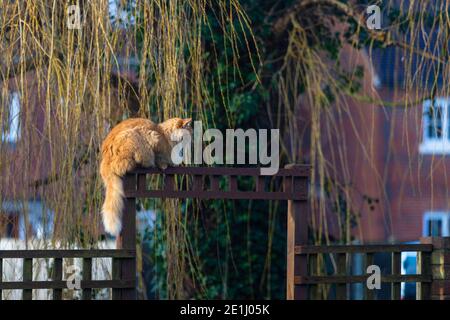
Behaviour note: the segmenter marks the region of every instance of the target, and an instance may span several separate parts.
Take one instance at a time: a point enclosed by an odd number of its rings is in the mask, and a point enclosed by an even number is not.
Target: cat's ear
[[[183,119],[183,121],[182,128],[185,129],[190,129],[192,126],[192,118],[186,118],[188,119]]]

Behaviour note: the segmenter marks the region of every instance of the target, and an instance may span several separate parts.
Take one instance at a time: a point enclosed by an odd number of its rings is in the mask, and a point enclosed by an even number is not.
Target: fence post
[[[292,200],[288,200],[287,219],[287,291],[286,296],[287,300],[306,300],[308,297],[308,286],[303,284],[295,285],[295,278],[298,276],[307,276],[307,255],[295,255],[295,246],[308,244],[308,201]],[[286,176],[284,180],[284,192],[298,192],[303,188],[308,188],[308,178]],[[285,167],[287,169],[295,168],[295,165],[290,164]]]
[[[136,200],[134,192],[137,187],[137,183],[136,174],[128,174],[123,178],[124,194],[125,192],[124,207],[122,221],[122,231],[116,242],[117,249],[124,249],[136,251]],[[133,258],[119,259],[113,259],[113,277],[126,281],[133,281],[134,285],[133,288],[121,289],[113,289],[113,300],[136,300],[136,254],[134,254]],[[132,196],[127,195],[127,191],[133,191]]]
[[[431,289],[431,300],[450,300],[450,237],[429,237],[421,239],[421,243],[433,244],[431,256],[429,260],[432,278]]]

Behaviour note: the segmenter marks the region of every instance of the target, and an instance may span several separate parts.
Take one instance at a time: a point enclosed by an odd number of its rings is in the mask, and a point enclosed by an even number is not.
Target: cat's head
[[[192,127],[192,118],[172,118],[162,122],[159,126],[161,127],[165,134],[172,143],[176,143],[182,140],[183,135],[188,132],[192,137],[193,128]]]

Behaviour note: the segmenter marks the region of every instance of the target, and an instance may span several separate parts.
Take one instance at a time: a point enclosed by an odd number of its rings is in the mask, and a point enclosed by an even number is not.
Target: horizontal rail
[[[210,199],[234,199],[263,200],[300,200],[307,201],[307,189],[303,192],[289,193],[291,192],[268,192],[246,191],[225,191],[221,190],[213,191],[201,191],[179,190],[174,190],[170,191],[164,190],[125,190],[126,197],[131,198],[183,198]]]
[[[0,282],[0,290],[29,289],[61,289],[68,288],[67,281],[63,280],[50,280],[48,281],[16,281]],[[80,289],[101,288],[134,288],[135,284],[134,280],[80,280]]]
[[[433,246],[429,244],[401,244],[397,245],[391,244],[384,245],[340,245],[318,246],[311,245],[303,246],[295,246],[295,254],[310,254],[333,253],[377,253],[408,252],[431,252],[432,250]]]
[[[295,285],[315,284],[334,284],[357,283],[361,283],[366,281],[370,275],[359,275],[347,276],[329,275],[324,276],[295,276]],[[432,281],[432,275],[380,275],[381,279],[381,282],[386,283],[409,282],[414,282],[427,283]]]
[[[135,250],[113,249],[95,249],[91,250],[83,249],[65,250],[52,249],[50,250],[0,250],[0,258],[68,258],[102,258],[106,257],[117,258],[134,258],[136,254]]]
[[[145,168],[139,167],[130,172],[132,174],[173,174],[196,175],[211,175],[234,176],[261,176],[261,168],[235,167],[194,167],[191,166],[187,167],[169,167],[164,170],[157,168]],[[296,165],[291,168],[280,168],[274,176],[309,177],[310,169],[310,165]]]

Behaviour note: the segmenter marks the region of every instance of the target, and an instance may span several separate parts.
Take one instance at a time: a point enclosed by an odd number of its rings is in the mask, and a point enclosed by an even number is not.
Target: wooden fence
[[[281,169],[275,176],[261,176],[259,168],[195,167],[179,167],[169,168],[163,171],[155,168],[137,169],[125,176],[124,183],[125,202],[121,234],[117,240],[117,250],[14,250],[0,251],[0,270],[2,270],[2,259],[17,258],[24,260],[23,281],[15,282],[2,281],[0,271],[0,290],[15,289],[23,289],[23,299],[32,299],[32,289],[53,289],[53,299],[62,299],[62,290],[68,286],[63,279],[63,259],[72,258],[83,258],[83,269],[81,285],[83,299],[92,299],[92,288],[112,288],[112,299],[136,299],[136,202],[138,198],[166,198],[229,199],[288,200],[287,225],[287,272],[286,277],[287,299],[312,299],[311,292],[319,285],[336,284],[336,298],[341,299],[349,298],[347,287],[349,284],[366,281],[368,275],[352,275],[349,269],[349,256],[356,253],[365,254],[366,266],[373,264],[374,254],[383,252],[391,254],[392,272],[381,276],[381,281],[391,283],[393,299],[400,299],[400,283],[405,282],[417,282],[418,299],[446,299],[450,297],[450,238],[423,238],[421,244],[411,245],[392,245],[311,246],[308,242],[308,180],[310,172],[309,166],[291,165]],[[109,257],[113,259],[112,280],[92,280],[92,258]],[[47,281],[33,281],[33,258],[54,258],[53,272]],[[418,272],[414,275],[401,275],[401,252],[418,252]],[[331,255],[336,263],[335,273],[331,275],[314,274],[315,266],[320,255]],[[254,188],[250,190],[240,190],[237,177],[246,177],[254,179]],[[149,179],[157,175],[161,178],[161,188],[150,189]],[[374,291],[367,288],[365,298],[370,299],[374,297]]]
[[[366,282],[372,273],[366,274],[367,267],[375,265],[374,256],[377,253],[388,253],[391,257],[391,270],[390,274],[381,274],[381,283],[391,283],[391,300],[400,300],[401,283],[412,282],[417,283],[417,299],[431,299],[431,292],[432,274],[430,269],[431,263],[431,256],[433,249],[433,245],[429,244],[409,244],[397,245],[393,244],[391,245],[342,245],[320,246],[295,246],[295,254],[306,260],[308,265],[306,274],[296,274],[295,279],[295,283],[298,296],[296,298],[304,297],[308,299],[308,293],[313,296],[317,297],[317,293],[313,294],[319,285],[328,284],[332,284],[336,285],[336,291],[335,295],[336,299],[343,300],[350,298],[350,284],[359,283],[363,283],[364,291],[364,298],[368,300],[374,299],[377,291],[375,288],[370,289]],[[401,275],[401,252],[416,252],[418,255],[418,268],[417,274]],[[317,266],[318,255],[331,255],[336,265],[334,274],[331,275],[327,274],[325,276]],[[350,257],[355,254],[363,254],[365,258],[364,268],[362,268],[364,274],[353,276],[350,263]]]
[[[97,288],[112,288],[113,298],[118,299],[125,297],[134,297],[135,287],[134,277],[125,277],[121,274],[123,266],[130,261],[134,263],[136,255],[135,250],[108,249],[104,250],[0,250],[0,271],[3,269],[3,263],[4,259],[23,259],[23,272],[22,281],[2,281],[2,271],[0,274],[0,300],[2,296],[2,290],[12,290],[19,289],[23,290],[22,296],[23,300],[32,300],[32,289],[51,289],[53,293],[53,300],[62,300],[62,290],[68,287],[67,280],[63,280],[63,259],[83,258],[82,279],[80,282],[80,287],[82,291],[82,299],[90,300],[92,297],[92,289]],[[112,258],[112,280],[92,280],[92,258]],[[46,281],[37,281],[33,280],[33,259],[53,259],[52,270]]]
[[[390,254],[390,274],[381,274],[381,283],[391,283],[391,300],[397,300],[401,299],[401,283],[416,283],[416,300],[450,300],[450,237],[436,237],[420,238],[420,244],[344,245],[309,245],[308,240],[308,210],[292,201],[288,213],[288,250],[287,299],[294,300],[319,299],[318,288],[331,285],[335,286],[335,298],[340,300],[351,299],[350,284],[361,283],[364,289],[364,299],[371,300],[376,298],[378,289],[369,288],[367,281],[372,274],[366,272],[368,266],[375,265],[374,254]],[[401,274],[401,252],[417,252],[417,259],[416,274]],[[355,253],[365,256],[363,274],[354,275],[352,268],[352,257]],[[332,275],[323,269],[325,257],[328,257],[334,262]],[[330,295],[322,293],[322,297],[329,299]],[[322,267],[318,266],[319,257],[322,261]]]
[[[117,238],[117,249],[113,250],[8,250],[0,251],[0,270],[2,270],[2,259],[15,258],[23,259],[23,280],[12,282],[2,280],[0,271],[0,298],[1,290],[16,289],[23,289],[23,299],[32,299],[32,289],[53,289],[53,299],[62,299],[62,290],[68,286],[63,277],[63,259],[74,258],[83,258],[83,265],[81,286],[83,299],[92,299],[92,288],[112,288],[112,299],[136,299],[136,201],[140,198],[175,198],[220,199],[289,200],[289,208],[294,207],[303,210],[307,210],[309,166],[297,165],[291,165],[279,170],[277,174],[272,176],[261,176],[259,168],[203,167],[178,167],[168,168],[164,171],[154,168],[140,168],[126,175],[123,180],[124,184],[125,201],[121,235]],[[113,261],[112,280],[92,280],[92,258],[111,257]],[[53,272],[48,277],[48,281],[33,281],[33,260],[39,258],[54,258]],[[240,190],[237,178],[244,176],[255,181],[253,190]],[[161,179],[160,189],[150,189],[149,178],[156,176],[157,174]],[[293,265],[289,265],[288,272],[293,276]],[[269,184],[273,185],[269,191]]]

